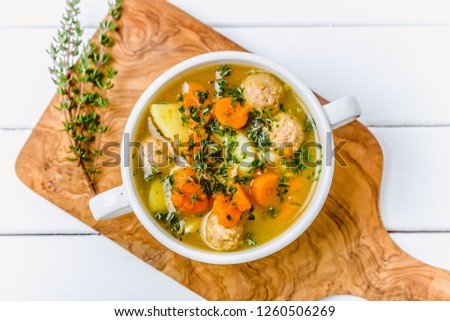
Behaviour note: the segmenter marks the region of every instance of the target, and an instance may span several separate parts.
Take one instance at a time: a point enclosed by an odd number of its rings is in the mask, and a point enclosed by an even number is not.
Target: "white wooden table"
[[[383,146],[385,163],[381,198],[381,210],[384,222],[392,237],[406,252],[430,264],[450,270],[450,5],[448,1],[373,0],[367,1],[333,0],[233,0],[221,1],[199,0],[172,2],[249,50],[273,59],[292,70],[314,90],[330,100],[346,95],[356,95],[363,108],[362,122],[368,126]],[[50,61],[45,51],[54,35],[64,4],[64,0],[0,0],[0,139],[1,143],[0,156],[0,299],[201,299],[194,294],[145,264],[118,246],[30,191],[15,176],[13,162],[54,92],[47,69]],[[91,35],[106,12],[107,0],[82,0],[82,24],[87,27],[86,39]]]

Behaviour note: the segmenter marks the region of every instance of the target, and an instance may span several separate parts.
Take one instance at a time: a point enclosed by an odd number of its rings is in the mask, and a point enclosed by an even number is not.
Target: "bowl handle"
[[[119,186],[99,194],[92,198],[89,202],[89,206],[93,215],[95,219],[99,221],[113,218],[132,212],[129,201],[127,199],[124,193],[123,186]]]
[[[350,97],[344,97],[337,100],[331,102],[323,106],[326,115],[329,121],[332,130],[336,129],[345,125],[358,118],[361,114],[361,109],[359,104],[355,97],[348,96]]]

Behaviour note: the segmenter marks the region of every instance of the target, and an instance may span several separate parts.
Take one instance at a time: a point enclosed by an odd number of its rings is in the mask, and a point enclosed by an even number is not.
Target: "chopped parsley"
[[[152,165],[151,164],[150,171],[151,169],[151,173],[143,178],[148,182],[154,179],[156,177],[162,174],[156,166]]]
[[[226,64],[225,64],[218,67],[216,69],[216,84],[218,88],[218,90],[216,94],[217,97],[221,97],[225,96],[228,91],[228,81],[222,78],[230,76],[232,72],[232,70],[230,66]]]
[[[189,123],[187,116],[184,114],[182,114],[181,117],[182,125],[185,126],[186,124],[186,127]]]
[[[203,115],[207,115],[212,109],[212,105],[210,104],[209,104],[203,109],[201,114]]]
[[[255,220],[254,209],[254,207],[252,206],[249,211],[249,213],[248,220],[251,221]]]
[[[226,193],[226,186],[218,179],[214,176],[211,176],[209,180],[205,179],[200,179],[200,184],[204,193],[209,197],[218,192]]]
[[[195,140],[190,140],[188,144],[188,150],[190,151],[194,149],[196,147],[197,143]]]
[[[195,92],[198,98],[199,98],[199,102],[200,104],[204,104],[204,102],[208,99],[209,93],[208,91],[200,91],[198,90]]]
[[[248,245],[252,246],[256,246],[258,244],[253,240],[253,236],[252,233],[247,233],[245,237],[245,243]]]
[[[228,89],[228,94],[232,99],[231,101],[234,106],[234,104],[235,102],[239,102],[242,106],[244,105],[246,101],[244,97],[243,87],[233,87]]]
[[[199,198],[198,192],[193,193],[190,197],[189,197],[193,204],[197,203],[200,199]]]
[[[253,179],[251,176],[244,176],[238,177],[240,176],[237,176],[233,177],[233,183],[237,183],[243,185],[247,184],[249,182]]]
[[[225,178],[228,177],[228,173],[227,168],[225,163],[223,163],[218,167],[217,174],[220,176]]]
[[[190,118],[194,120],[195,122],[199,123],[201,122],[201,118],[199,114],[200,110],[200,108],[197,108],[193,106],[190,106],[189,108]]]
[[[278,213],[276,212],[275,208],[271,207],[270,207],[267,213],[269,213],[267,214],[273,218],[275,218],[276,217]]]
[[[314,168],[322,164],[321,159],[317,159],[311,154],[309,150],[312,146],[308,143],[304,143],[298,151],[294,153],[292,160],[283,159],[282,164],[287,167],[292,169],[293,173],[297,174],[303,172],[307,168]],[[314,147],[321,148],[321,144],[315,143]]]
[[[313,174],[308,176],[307,179],[310,180],[314,181],[318,181],[319,178],[321,173],[321,169],[317,170],[319,171],[314,171]]]
[[[227,64],[223,64],[225,65],[222,65],[218,68],[216,68],[217,74],[218,72],[219,77],[223,78],[224,77],[230,76],[232,72],[231,66]]]
[[[250,140],[255,144],[257,148],[265,150],[272,145],[269,136],[270,119],[263,117],[261,113],[257,110],[252,110],[249,114],[248,126],[247,135]]]
[[[283,175],[279,178],[279,180],[278,185],[276,189],[277,193],[277,197],[279,198],[281,204],[284,200],[284,198],[287,193],[288,193],[289,185],[288,183],[289,179],[287,176]]]
[[[315,125],[314,121],[310,121],[307,117],[305,120],[304,126],[304,130],[305,132],[309,132],[309,131],[313,130],[313,129]]]
[[[255,157],[251,164],[251,168],[248,171],[250,174],[254,172],[255,170],[260,169],[262,171],[264,170],[266,166],[265,162],[258,157]]]
[[[224,147],[226,152],[225,158],[227,162],[235,163],[239,163],[239,161],[234,153],[234,152],[236,148],[239,144],[237,141],[233,140],[229,140],[224,143]]]
[[[265,117],[266,115],[266,118],[272,122],[277,122],[280,120],[277,118],[273,117],[267,109],[263,109],[263,113]]]
[[[178,238],[181,240],[182,235],[184,235],[184,228],[182,228],[182,221],[177,217],[176,213],[172,212],[163,213],[159,212],[154,214],[155,219],[160,222],[171,232],[173,236]]]
[[[228,81],[224,79],[220,79],[216,81],[216,82],[219,88],[219,90],[217,94],[218,97],[223,97],[227,91],[228,83]]]
[[[227,191],[230,196],[231,200],[232,199],[237,190],[238,189],[234,186],[229,186],[231,187],[228,187]]]
[[[222,126],[217,120],[216,118],[212,118],[205,126],[205,129],[208,134],[211,135],[215,133],[222,137],[223,137],[227,134],[229,138],[236,135],[236,131],[230,127],[226,126]]]
[[[194,168],[198,171],[200,170],[205,171],[208,169],[208,163],[210,164],[214,161],[221,161],[221,152],[220,145],[216,142],[210,138],[200,140],[200,145],[197,152],[193,156],[194,163],[192,164]]]
[[[175,181],[174,176],[174,174],[170,174],[165,177],[163,179],[168,181],[170,185],[173,185]]]

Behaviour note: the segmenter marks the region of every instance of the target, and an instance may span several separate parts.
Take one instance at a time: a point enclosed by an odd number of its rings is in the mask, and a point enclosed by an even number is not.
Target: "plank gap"
[[[0,127],[0,131],[28,131],[33,129],[33,127]]]

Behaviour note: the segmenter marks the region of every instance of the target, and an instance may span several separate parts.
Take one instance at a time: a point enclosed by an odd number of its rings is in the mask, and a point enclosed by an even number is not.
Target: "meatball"
[[[253,107],[260,110],[264,108],[268,108],[273,114],[279,111],[279,107],[283,98],[283,90],[282,86],[278,80],[274,77],[266,73],[258,73],[250,75],[246,78],[242,84],[242,86],[244,89],[244,96],[247,102]]]
[[[244,233],[244,229],[243,224],[240,224],[235,227],[231,228],[226,228],[219,224],[217,216],[210,213],[203,218],[202,229],[202,235],[203,239],[208,246],[213,249],[219,251],[226,251],[233,250],[243,243]]]
[[[302,142],[303,138],[303,130],[297,120],[288,114],[283,112],[280,112],[274,116],[275,120],[272,122],[270,132],[269,131],[270,140],[278,149],[278,153],[283,156],[291,156],[294,152],[298,150]]]

